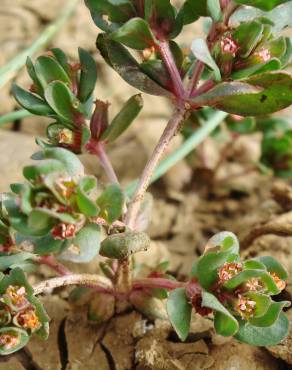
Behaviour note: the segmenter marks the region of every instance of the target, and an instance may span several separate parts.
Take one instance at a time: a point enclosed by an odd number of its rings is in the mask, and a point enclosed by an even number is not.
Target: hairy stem
[[[159,50],[167,69],[171,77],[176,96],[181,103],[184,99],[185,92],[183,84],[182,79],[179,72],[173,57],[171,50],[170,50],[168,41],[162,40],[159,44]]]
[[[54,256],[50,255],[51,256],[42,256],[37,259],[37,263],[46,265],[52,269],[58,274],[61,276],[64,276],[72,274],[70,270],[68,269],[62,264],[57,261],[56,260]]]
[[[82,285],[93,288],[96,291],[106,293],[113,293],[112,285],[109,279],[99,275],[87,274],[71,274],[66,276],[58,277],[54,278],[43,281],[33,286],[35,296],[36,295],[41,294],[48,290],[51,290],[56,288],[61,287],[72,285]]]
[[[169,122],[166,127],[153,153],[145,167],[137,186],[129,206],[127,214],[126,213],[125,223],[129,228],[134,229],[135,227],[135,221],[142,201],[144,197],[146,191],[149,185],[153,174],[171,140],[178,132],[182,123],[186,117],[187,111],[184,107],[183,109],[177,108]]]

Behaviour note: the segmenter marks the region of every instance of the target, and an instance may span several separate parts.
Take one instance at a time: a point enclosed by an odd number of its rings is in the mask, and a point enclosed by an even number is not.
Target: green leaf
[[[175,7],[171,4],[170,0],[146,0],[144,5],[145,9],[145,17],[146,21],[150,24],[155,33],[162,38],[167,39],[176,37],[180,32],[183,25],[183,16],[176,17],[176,11]]]
[[[222,14],[221,9],[220,0],[207,0],[207,8],[208,12],[213,20],[216,22],[219,22],[222,18]]]
[[[44,208],[34,208],[34,209],[30,214],[28,220],[28,224],[31,225],[31,228],[34,229],[34,222],[36,226],[37,223],[42,223],[42,221],[37,219],[40,218],[49,218],[57,220],[64,223],[73,224],[75,224],[79,221],[71,215],[67,213],[58,212],[50,209]]]
[[[66,171],[69,175],[74,177],[77,176],[84,176],[84,166],[76,155],[70,151],[63,148],[48,148],[41,151],[34,153],[31,158],[35,160],[51,159],[60,161],[63,164]]]
[[[19,350],[25,346],[28,342],[30,338],[26,331],[20,328],[14,327],[2,327],[4,328],[0,328],[0,338],[2,334],[7,334],[17,338],[16,344],[13,346],[0,345],[0,355],[9,355]]]
[[[50,82],[55,81],[61,81],[70,86],[71,85],[71,81],[69,77],[60,64],[53,57],[47,56],[39,56],[36,61],[34,69],[37,77],[44,90]]]
[[[274,323],[278,318],[281,313],[283,308],[285,307],[289,307],[291,303],[288,301],[277,302],[273,302],[271,301],[267,308],[266,312],[262,315],[259,317],[254,317],[250,319],[249,320],[250,323],[255,326],[260,327],[267,327],[273,325]]]
[[[142,50],[149,47],[155,45],[155,41],[151,31],[148,24],[144,19],[140,18],[133,18],[126,23],[117,30],[110,34],[110,38],[115,41],[123,44],[133,49]]]
[[[59,253],[62,249],[64,247],[65,241],[63,240],[54,239],[51,234],[49,234],[45,236],[44,237],[35,239],[33,242],[34,247],[34,251],[36,254],[43,255],[48,255],[54,253]]]
[[[251,21],[253,22],[248,22],[242,23],[237,27],[233,34],[233,38],[240,47],[238,53],[241,57],[245,58],[249,56],[261,39],[264,27],[260,22],[256,21]]]
[[[183,341],[187,338],[190,328],[192,307],[188,301],[185,290],[184,288],[179,288],[170,292],[169,297],[167,301],[167,310],[170,322],[181,340]]]
[[[29,229],[33,231],[33,233],[37,233],[39,235],[46,235],[53,225],[53,221],[52,217],[44,212],[43,213],[41,208],[40,210],[33,210],[30,214],[28,218],[28,225]]]
[[[261,280],[265,285],[268,293],[272,294],[270,295],[275,295],[280,293],[280,289],[277,286],[274,280],[268,272],[263,270],[255,270],[249,269],[243,271],[239,273],[235,276],[224,283],[224,287],[229,290],[233,290],[245,282],[252,278],[260,278]]]
[[[228,231],[224,231],[216,234],[208,240],[207,244],[206,245],[204,253],[212,251],[218,251],[227,252],[231,254],[235,254],[239,255],[239,243],[238,239],[234,233]]]
[[[54,57],[64,70],[69,76],[70,70],[67,57],[65,53],[59,48],[52,48],[49,50],[53,53]]]
[[[82,102],[86,102],[94,91],[95,86],[97,79],[97,69],[95,61],[87,51],[81,48],[78,49],[81,71],[80,75],[80,79],[78,87],[78,99]]]
[[[63,164],[63,163],[58,160],[54,159],[45,159],[47,160],[43,160],[38,163],[34,165],[29,165],[24,167],[23,169],[23,173],[24,177],[28,180],[38,180],[41,176],[49,174],[55,172],[65,172],[65,168]]]
[[[163,96],[172,96],[172,94],[163,88],[142,71],[138,63],[132,56],[127,49],[120,44],[113,40],[110,40],[105,34],[100,34],[97,39],[97,47],[101,53],[107,64],[108,64],[128,83],[132,86],[146,93],[154,95]]]
[[[0,271],[4,271],[11,267],[12,266],[16,267],[19,264],[27,260],[32,259],[36,256],[35,255],[31,253],[27,252],[20,252],[18,253],[6,256],[0,256]]]
[[[60,256],[61,259],[77,263],[88,263],[99,253],[100,245],[101,231],[100,226],[92,223],[90,223],[85,226],[77,233],[76,237],[72,239],[67,241],[67,247],[64,251]]]
[[[28,58],[27,56],[26,64],[26,68],[29,75],[32,80],[34,85],[34,89],[38,95],[43,95],[43,89],[37,76],[35,72],[35,69],[32,61],[29,56]]]
[[[208,15],[207,2],[206,0],[199,0],[201,1],[195,0],[186,0],[183,7],[184,19],[184,24],[188,24],[193,22],[202,16],[206,16]]]
[[[241,342],[257,346],[268,346],[275,345],[282,341],[288,335],[289,331],[289,321],[285,315],[281,313],[277,321],[272,325],[268,327],[260,327],[254,326],[249,323],[242,320],[239,321],[239,330],[235,336],[235,338]]]
[[[236,3],[246,5],[252,6],[258,8],[262,10],[269,11],[281,4],[288,2],[290,0],[235,0]]]
[[[125,200],[124,195],[120,188],[118,184],[113,184],[108,187],[105,190],[99,197],[97,200],[97,204],[100,209],[99,216],[106,220],[110,223],[112,223],[120,217],[122,213]]]
[[[159,299],[156,298],[145,292],[141,291],[133,291],[130,296],[130,300],[136,309],[150,319],[154,320],[156,319],[167,320],[167,313],[165,308],[165,304]]]
[[[65,83],[58,81],[54,81],[47,86],[45,90],[45,96],[46,100],[50,106],[61,118],[70,123],[74,127],[74,122],[76,115],[80,115],[81,106],[79,101]]]
[[[231,314],[218,300],[213,294],[203,291],[202,294],[202,306],[210,308],[216,312],[214,318],[214,324],[216,332],[220,335],[225,336],[233,336],[238,330],[238,322]]]
[[[286,269],[276,260],[273,257],[269,256],[261,256],[254,259],[265,265],[267,269],[270,273],[275,273],[279,278],[283,280],[287,280],[288,276],[288,273]]]
[[[90,217],[94,217],[98,216],[100,210],[99,208],[92,199],[88,195],[92,190],[96,189],[97,183],[97,179],[93,176],[85,176],[80,180],[77,188],[77,192],[76,201],[79,209],[85,216]]]
[[[34,114],[43,116],[49,116],[54,114],[54,112],[48,105],[48,104],[38,97],[31,93],[23,89],[15,84],[13,84],[12,87],[12,92],[14,97],[19,104],[25,109]]]
[[[229,113],[245,116],[254,116],[267,114],[275,112],[285,108],[292,104],[292,78],[288,73],[282,72],[272,72],[264,74],[256,75],[237,82],[224,82],[219,84],[208,92],[193,100],[193,103],[211,106]]]
[[[216,281],[218,278],[218,268],[222,266],[225,263],[234,261],[238,259],[239,247],[239,243],[237,237],[233,233],[229,232],[220,232],[209,239],[205,248],[204,254],[197,260],[195,271],[193,271],[198,277],[200,283],[205,289],[209,289]]]
[[[110,32],[118,28],[118,26],[132,18],[136,16],[136,11],[131,1],[127,0],[86,0],[85,3],[89,9],[91,13],[93,20],[98,27],[104,31]]]
[[[130,256],[135,253],[142,251],[146,251],[150,244],[150,238],[146,233],[142,232],[135,232],[130,231],[128,232],[120,233],[111,235],[102,241],[101,245],[100,254],[105,257],[110,258],[119,259],[123,259]]]
[[[221,79],[221,74],[219,69],[216,63],[212,57],[209,50],[208,46],[205,41],[206,40],[200,39],[195,39],[192,43],[191,49],[196,58],[201,61],[208,66],[214,71],[216,81],[220,81]]]
[[[143,106],[143,101],[141,96],[142,95],[138,94],[131,97],[125,104],[121,110],[114,118],[111,123],[108,127],[104,132],[101,137],[102,140],[106,140],[108,142],[112,142],[118,138],[130,125],[133,122],[140,112]]]

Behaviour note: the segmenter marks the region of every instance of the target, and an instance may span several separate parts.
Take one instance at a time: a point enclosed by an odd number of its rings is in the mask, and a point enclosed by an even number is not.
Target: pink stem
[[[97,155],[99,159],[101,164],[105,171],[109,180],[114,184],[119,184],[119,181],[114,170],[110,161],[105,150],[104,149],[104,144],[100,142],[97,143],[96,149]]]
[[[46,256],[42,256],[36,261],[40,264],[42,264],[46,265],[52,269],[60,275],[60,276],[64,276],[72,274],[72,272],[63,265],[61,263],[57,262],[54,256],[50,255]]]
[[[198,84],[202,73],[204,69],[204,63],[198,60],[194,69],[193,74],[191,78],[189,83],[187,95],[188,97],[192,96],[192,94],[197,87]]]
[[[158,46],[161,55],[169,73],[171,77],[176,95],[179,100],[179,101],[183,101],[185,93],[185,91],[181,77],[173,57],[171,50],[170,50],[168,41],[164,40],[161,40]]]
[[[160,288],[164,288],[170,290],[185,286],[186,284],[182,282],[178,282],[178,281],[161,278],[146,278],[142,279],[134,280],[133,285],[133,289]]]
[[[209,80],[204,83],[197,89],[192,93],[191,98],[194,98],[203,94],[204,93],[205,93],[215,86],[215,82],[213,80]]]

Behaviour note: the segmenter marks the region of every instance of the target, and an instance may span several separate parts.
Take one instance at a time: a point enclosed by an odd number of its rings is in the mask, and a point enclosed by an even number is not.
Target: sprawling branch
[[[83,285],[92,288],[96,291],[106,293],[112,293],[113,289],[111,281],[105,277],[99,275],[87,274],[73,274],[54,278],[43,281],[33,286],[35,296],[36,295],[41,294],[48,290],[51,290],[56,288],[61,287],[72,285]]]

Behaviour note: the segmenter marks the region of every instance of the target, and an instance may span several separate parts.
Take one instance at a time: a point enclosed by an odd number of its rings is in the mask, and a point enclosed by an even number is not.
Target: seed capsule
[[[134,253],[141,251],[146,251],[150,244],[150,239],[148,235],[142,232],[126,232],[122,233],[111,235],[102,242],[101,245],[100,254],[105,257],[117,259],[122,259],[127,257]]]

